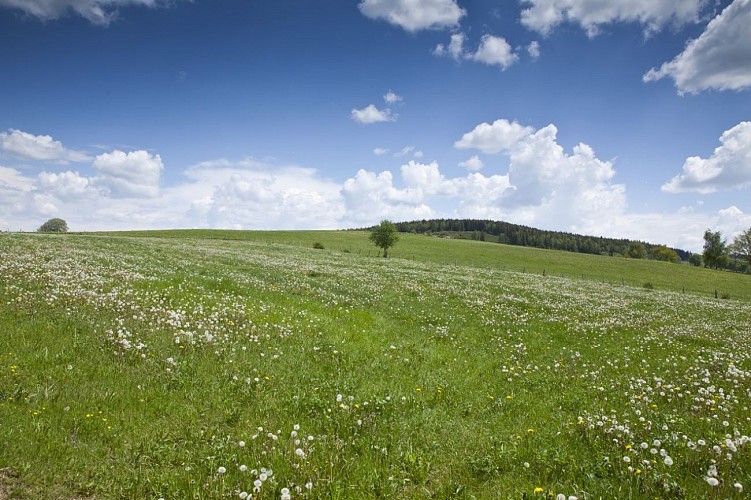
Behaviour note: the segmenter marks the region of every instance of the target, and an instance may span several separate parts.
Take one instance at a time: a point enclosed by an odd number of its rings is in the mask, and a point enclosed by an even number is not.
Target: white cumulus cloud
[[[250,169],[223,168],[219,173],[214,169],[203,170],[195,169],[191,174],[204,185],[217,181],[217,174],[224,180],[202,201],[208,227],[225,227],[251,229],[293,229],[302,227],[319,228],[335,228],[337,219],[343,215],[343,204],[338,185],[319,178],[318,172],[314,169],[298,167],[284,167],[273,170],[261,165]]]
[[[703,90],[713,89],[720,90],[739,90],[751,87],[751,11],[751,0],[735,0],[708,24],[704,32],[697,38],[689,42],[683,52],[670,61],[662,64],[659,69],[653,68],[642,77],[645,82],[653,81],[668,77],[673,79],[679,93],[696,93]]]
[[[367,17],[376,20],[384,20],[409,32],[414,32],[426,29],[443,29],[457,26],[461,18],[466,15],[466,11],[460,7],[455,0],[362,0],[358,5],[360,12]]]
[[[518,60],[518,55],[515,54],[511,46],[504,38],[486,34],[481,39],[478,49],[474,54],[469,55],[470,59],[490,65],[498,65],[504,70],[513,64]]]
[[[360,169],[353,178],[347,179],[344,183],[341,191],[344,198],[347,214],[347,218],[354,226],[368,225],[372,224],[383,218],[389,218],[399,220],[408,220],[428,218],[433,216],[434,212],[424,201],[424,194],[421,190],[408,188],[402,189],[395,187],[392,172],[384,171],[378,174]]]
[[[709,193],[717,191],[751,186],[751,122],[743,122],[724,132],[720,138],[720,145],[709,158],[703,158],[696,156],[687,158],[684,163],[682,172],[661,187],[662,191],[674,193],[691,191],[701,193]]]
[[[351,117],[353,120],[363,124],[369,124],[381,122],[396,121],[396,115],[392,113],[391,109],[387,108],[382,110],[377,108],[375,105],[371,104],[361,109],[352,109],[351,113]]]
[[[680,25],[697,21],[705,0],[522,0],[522,4],[528,7],[522,10],[521,21],[526,27],[545,35],[549,34],[558,24],[568,22],[580,25],[590,37],[597,35],[602,25],[618,22],[635,22],[641,24],[647,34],[656,32],[668,25]]]
[[[70,150],[64,147],[60,141],[54,140],[50,135],[34,135],[30,133],[14,129],[11,129],[7,132],[0,132],[0,150],[16,158],[61,163],[90,161],[91,157],[82,152]]]
[[[160,155],[152,155],[146,151],[140,150],[126,153],[119,150],[98,155],[94,161],[93,165],[100,175],[97,180],[99,184],[106,188],[113,197],[155,197],[159,195],[159,186],[163,164]]]
[[[51,194],[60,199],[72,199],[79,198],[88,194],[92,193],[92,180],[73,171],[67,171],[59,173],[41,172],[38,176],[37,188],[42,191]]]
[[[492,124],[482,123],[455,143],[455,147],[462,149],[473,148],[489,154],[502,152],[509,156],[508,189],[498,201],[492,213],[506,212],[507,219],[526,224],[562,228],[574,231],[586,232],[598,227],[606,226],[608,221],[625,210],[625,186],[611,183],[615,173],[612,163],[598,159],[591,147],[583,143],[576,146],[571,154],[565,152],[557,142],[557,128],[552,124],[537,130],[501,118]]]
[[[464,45],[466,38],[465,33],[458,32],[451,35],[449,44],[447,46],[442,43],[437,44],[432,53],[437,56],[448,56],[458,61],[464,57],[465,57],[465,52]]]
[[[0,189],[20,191],[26,192],[31,190],[33,186],[33,182],[16,169],[0,166]]]
[[[532,41],[527,47],[527,51],[530,56],[534,59],[536,59],[540,57],[540,45],[538,41]]]
[[[478,125],[471,131],[464,134],[462,138],[454,144],[457,149],[478,149],[485,153],[497,153],[508,150],[519,142],[523,138],[531,134],[534,130],[532,127],[522,126],[515,121],[511,122],[505,119],[498,119],[490,125],[486,122]]]
[[[54,20],[73,12],[83,17],[92,23],[106,26],[117,17],[117,8],[133,5],[152,7],[168,3],[163,0],[0,0],[0,7],[7,7],[19,9],[29,15],[44,21]]]
[[[385,102],[389,105],[393,105],[403,101],[403,97],[398,95],[391,90],[389,90],[383,97]]]
[[[482,36],[476,52],[472,52],[465,47],[465,43],[467,40],[465,33],[457,32],[452,34],[448,46],[440,43],[433,49],[432,54],[439,57],[450,57],[457,61],[464,60],[470,60],[490,65],[498,65],[504,70],[518,61],[519,57],[505,38],[488,34]],[[539,56],[539,46],[537,50]]]
[[[461,167],[471,171],[478,171],[484,167],[484,163],[477,155],[473,155],[473,156],[466,160],[457,164]]]
[[[390,149],[377,147],[373,149],[373,154],[377,156],[382,156],[388,153]]]

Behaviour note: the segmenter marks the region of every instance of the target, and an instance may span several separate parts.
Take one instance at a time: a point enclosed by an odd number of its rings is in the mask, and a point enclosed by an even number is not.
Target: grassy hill
[[[304,498],[308,499],[421,498],[744,498],[751,484],[751,340],[747,277],[674,265],[404,235],[392,259],[368,257],[367,235],[355,232],[170,232],[123,235],[1,234],[0,239],[0,498]],[[659,289],[670,282],[687,288],[686,294]],[[706,291],[717,287],[732,299],[716,300]],[[644,290],[642,280],[650,280],[658,289]],[[622,287],[620,276],[634,284]]]
[[[506,270],[598,281],[612,284],[641,287],[648,283],[657,289],[689,293],[710,297],[715,295],[751,301],[751,276],[728,272],[657,261],[572,253],[568,252],[486,243],[470,240],[448,239],[402,233],[399,242],[390,253],[392,258],[502,270]],[[235,240],[307,248],[312,248],[313,243],[321,243],[327,251],[346,252],[359,256],[376,256],[378,251],[369,241],[365,231],[243,231],[221,230],[171,230],[167,231],[140,231],[102,234],[143,237]]]

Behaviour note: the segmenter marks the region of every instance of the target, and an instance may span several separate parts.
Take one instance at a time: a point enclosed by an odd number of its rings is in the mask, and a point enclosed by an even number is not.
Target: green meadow
[[[0,233],[0,498],[239,498],[243,499],[494,498],[746,498],[751,485],[751,276],[658,262],[566,253],[404,234],[388,259],[382,259],[362,231],[251,232],[231,231],[160,231],[53,235]]]

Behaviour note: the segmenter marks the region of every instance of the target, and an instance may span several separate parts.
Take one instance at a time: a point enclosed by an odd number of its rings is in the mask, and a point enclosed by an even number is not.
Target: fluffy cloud
[[[377,156],[382,156],[388,153],[390,149],[377,147],[373,149],[373,154],[375,154]]]
[[[526,27],[546,35],[555,27],[564,22],[578,23],[591,37],[596,35],[602,25],[615,22],[638,22],[643,26],[647,34],[656,32],[668,24],[680,25],[698,20],[705,0],[566,0],[523,0],[523,4],[529,6],[521,13],[521,21]]]
[[[751,87],[751,29],[751,0],[736,0],[710,22],[703,33],[696,39],[689,42],[684,51],[672,60],[661,65],[659,69],[654,68],[644,75],[643,80],[647,82],[669,77],[674,80],[679,93],[695,93],[706,89],[729,90],[739,90]]]
[[[505,119],[499,119],[492,124],[484,123],[477,125],[472,131],[465,133],[461,139],[455,143],[455,147],[459,149],[478,149],[483,152],[492,154],[507,151],[513,146],[517,144],[520,140],[533,132],[531,127],[519,125],[516,121],[510,122]]]
[[[498,65],[504,70],[516,62],[519,58],[510,45],[504,38],[487,34],[482,37],[479,46],[475,52],[468,51],[465,47],[466,37],[462,32],[451,34],[450,44],[446,45],[439,43],[432,51],[433,55],[440,57],[450,57],[458,61],[464,59],[475,61],[490,65]]]
[[[478,171],[484,167],[484,162],[476,155],[474,155],[467,160],[459,163],[458,165],[461,167],[471,171]]]
[[[497,175],[487,176],[477,173],[470,174],[465,177],[448,178],[441,171],[437,162],[423,164],[412,160],[400,167],[402,187],[398,187],[390,170],[378,173],[360,170],[355,177],[346,181],[342,190],[346,206],[346,219],[357,225],[369,225],[383,218],[407,220],[436,217],[458,217],[501,218],[509,216],[510,212],[504,206],[504,197],[513,192],[507,175]],[[451,207],[444,211],[437,207]]]
[[[466,11],[457,5],[456,0],[363,0],[357,5],[362,14],[371,19],[384,20],[409,32],[414,32],[426,29],[442,29],[457,26],[461,18],[465,15]]]
[[[34,181],[16,169],[0,166],[0,230],[17,230],[23,227],[25,220],[40,212],[34,206]]]
[[[464,44],[466,37],[463,33],[459,32],[451,35],[450,42],[447,47],[442,43],[438,44],[433,51],[433,54],[437,56],[448,56],[456,60],[459,60],[465,56]]]
[[[479,46],[477,50],[474,54],[469,55],[470,59],[490,65],[498,65],[504,70],[518,60],[518,56],[514,53],[512,48],[504,38],[485,34],[482,38]]]
[[[424,195],[437,195],[452,196],[455,192],[453,187],[440,172],[438,163],[434,161],[428,164],[423,164],[412,160],[401,167],[402,178],[407,188],[411,189]]]
[[[65,16],[71,11],[85,18],[94,24],[107,25],[115,18],[119,7],[134,5],[153,7],[167,2],[160,0],[0,0],[0,7],[9,7],[19,9],[32,16],[44,21],[53,20]]]
[[[383,218],[389,218],[399,220],[408,220],[428,218],[433,216],[434,212],[424,201],[424,194],[421,190],[408,188],[400,189],[394,186],[392,173],[388,170],[377,174],[360,169],[354,177],[345,181],[341,191],[344,198],[347,212],[347,219],[355,226],[369,225]]]
[[[92,160],[86,153],[66,149],[61,142],[54,140],[50,135],[35,135],[15,129],[12,129],[7,132],[0,132],[0,150],[10,155],[20,159],[57,162],[57,163],[80,162]]]
[[[159,155],[152,155],[146,151],[141,150],[126,153],[115,149],[112,153],[105,153],[97,156],[93,165],[100,174],[98,182],[108,190],[115,197],[155,197],[159,195],[159,185],[163,164]]]
[[[10,190],[26,192],[31,190],[33,186],[33,182],[16,169],[0,166],[0,189],[8,191]]]
[[[536,59],[540,57],[540,46],[539,42],[535,41],[532,41],[527,47],[527,51],[530,56],[534,59]]]
[[[207,162],[192,167],[186,174],[192,182],[180,188],[183,192],[190,191],[194,199],[199,201],[190,208],[202,226],[231,228],[256,229],[337,228],[337,220],[343,216],[343,203],[340,191],[341,185],[320,178],[318,172],[314,169],[290,166],[273,169],[268,165],[254,160],[235,162],[223,161]]]
[[[378,109],[375,105],[371,104],[366,107],[361,109],[352,109],[351,113],[351,117],[353,120],[363,124],[369,124],[381,122],[396,121],[396,115],[392,113],[390,109]]]
[[[389,90],[383,97],[385,102],[389,105],[393,105],[403,101],[403,97],[398,95],[391,90]]]
[[[51,194],[60,199],[73,199],[82,197],[92,193],[92,180],[79,174],[78,172],[66,171],[67,172],[56,173],[42,172],[38,176],[37,188],[42,191]]]
[[[709,193],[717,191],[751,186],[751,122],[742,122],[734,127],[724,132],[720,138],[720,145],[709,158],[704,159],[696,156],[687,158],[683,166],[683,171],[661,187],[663,191],[672,193],[692,191],[702,193]]]
[[[556,209],[573,216],[571,220],[592,218],[604,213],[618,213],[625,207],[625,188],[620,185],[610,185],[615,173],[611,163],[597,159],[592,148],[585,144],[580,144],[573,148],[573,154],[566,154],[563,149],[557,142],[557,128],[553,125],[549,125],[522,139],[510,149],[509,179],[516,190],[509,200],[511,205],[524,206],[549,204],[558,205]]]
[[[487,153],[506,153],[509,157],[508,188],[491,208],[506,214],[506,218],[517,222],[584,232],[590,232],[605,225],[615,216],[622,213],[625,207],[625,187],[611,182],[615,174],[612,163],[598,159],[591,147],[585,144],[578,144],[569,155],[557,142],[557,128],[552,124],[538,130],[501,119],[492,124],[482,123],[466,134],[454,144],[459,149],[474,148]]]

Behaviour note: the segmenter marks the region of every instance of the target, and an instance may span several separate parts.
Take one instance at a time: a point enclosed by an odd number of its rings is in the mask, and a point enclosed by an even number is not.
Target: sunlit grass
[[[467,240],[449,239],[401,233],[399,243],[389,251],[394,258],[424,262],[514,271],[596,281],[640,288],[649,283],[655,289],[702,295],[707,297],[722,296],[751,301],[751,276],[728,272],[693,267],[686,263],[678,264],[656,261],[592,255]],[[167,231],[142,231],[104,234],[166,238],[186,238],[236,240],[269,245],[273,244],[311,248],[317,243],[330,252],[339,252],[362,256],[377,256],[379,250],[369,242],[365,231],[242,231],[220,230],[171,230]]]
[[[236,498],[500,498],[575,496],[579,498],[742,498],[751,481],[748,435],[751,421],[750,303],[660,289],[661,280],[673,271],[695,285],[712,272],[669,264],[638,263],[658,289],[623,286],[616,279],[597,280],[607,267],[581,266],[581,256],[407,235],[396,249],[394,260],[367,256],[367,234],[355,232],[258,233],[244,240],[124,237],[11,235],[0,236],[0,470],[0,491],[19,497]],[[732,298],[745,296],[743,277],[733,276]],[[633,261],[602,257],[602,266]],[[533,270],[545,262],[546,275]]]

